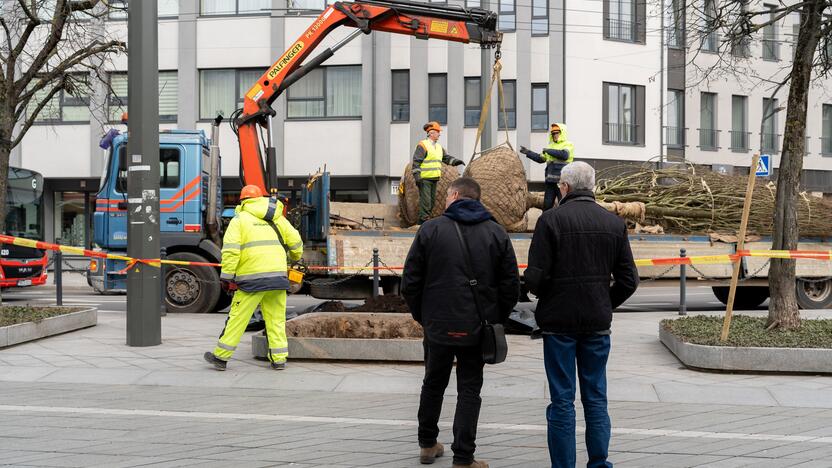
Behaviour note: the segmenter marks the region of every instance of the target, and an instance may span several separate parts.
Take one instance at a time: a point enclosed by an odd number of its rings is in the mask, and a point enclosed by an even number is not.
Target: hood
[[[592,190],[576,190],[569,193],[561,200],[560,204],[562,205],[579,197],[589,197],[595,200],[595,196]]]
[[[265,216],[268,209],[270,199],[266,197],[261,197],[257,198],[244,199],[235,209],[235,213],[237,214],[243,211],[247,212],[260,219],[265,219]],[[276,209],[274,214],[271,219],[273,221],[277,221],[283,214],[283,203],[276,199]]]
[[[491,214],[480,201],[471,199],[461,199],[453,202],[445,211],[443,215],[464,224],[475,224],[495,218]]]
[[[549,143],[562,143],[568,141],[568,134],[566,125],[562,123],[557,122],[555,123],[560,129],[560,134],[557,142],[554,142],[550,131],[548,138]]]

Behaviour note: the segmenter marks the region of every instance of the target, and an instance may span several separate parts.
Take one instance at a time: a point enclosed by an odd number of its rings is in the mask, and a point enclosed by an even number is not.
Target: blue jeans
[[[576,436],[574,403],[576,387],[575,369],[577,364],[581,395],[585,416],[586,428],[585,439],[589,461],[587,468],[613,467],[612,463],[607,461],[609,444],[611,435],[611,424],[607,409],[606,382],[606,365],[610,349],[610,335],[579,334],[575,335],[544,335],[544,360],[552,403],[547,407],[548,435],[548,445],[552,468],[574,468],[576,464]]]

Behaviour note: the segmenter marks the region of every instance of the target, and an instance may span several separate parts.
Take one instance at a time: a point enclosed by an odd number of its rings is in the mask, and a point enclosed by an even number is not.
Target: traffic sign
[[[770,155],[766,154],[760,155],[760,157],[755,170],[755,175],[759,177],[767,177],[771,175]]]

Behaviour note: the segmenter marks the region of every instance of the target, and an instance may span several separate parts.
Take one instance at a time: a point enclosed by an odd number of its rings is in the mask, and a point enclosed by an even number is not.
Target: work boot
[[[480,460],[475,460],[470,464],[465,465],[454,463],[451,468],[489,468],[489,466],[487,462]]]
[[[420,464],[433,464],[436,458],[441,457],[444,453],[444,448],[442,444],[437,442],[432,447],[424,448],[420,448]]]
[[[213,365],[216,370],[222,371],[226,371],[227,362],[223,360],[218,358],[211,352],[206,352],[203,356],[206,362]]]
[[[271,368],[275,370],[285,370],[286,368],[286,362],[271,362]]]

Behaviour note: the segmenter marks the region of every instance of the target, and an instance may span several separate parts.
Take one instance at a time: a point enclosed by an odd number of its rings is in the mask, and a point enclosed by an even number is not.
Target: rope
[[[504,90],[500,74],[502,67],[500,60],[501,54],[499,47],[495,54],[495,61],[492,73],[491,81],[485,96],[484,101],[481,107],[481,114],[471,158],[469,160],[468,165],[472,162],[476,156],[490,150],[504,145],[513,151],[514,150],[509,140],[509,133],[507,112],[505,108]],[[492,90],[497,82],[498,92],[498,97],[504,122],[505,138],[504,142],[491,148],[477,152],[481,139],[482,133],[486,123],[491,101]]]

